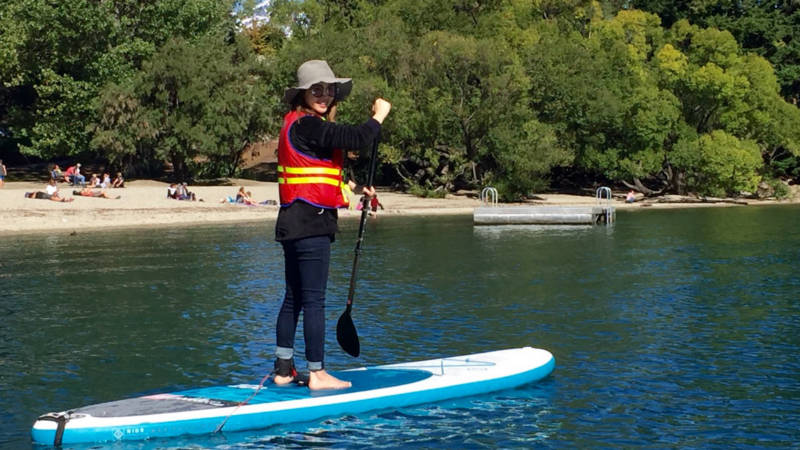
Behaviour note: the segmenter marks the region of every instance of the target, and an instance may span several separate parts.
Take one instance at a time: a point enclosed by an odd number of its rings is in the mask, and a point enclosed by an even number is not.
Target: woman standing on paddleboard
[[[389,113],[392,104],[378,97],[373,104],[373,116],[360,126],[350,126],[335,123],[336,104],[348,96],[352,88],[352,79],[337,78],[325,61],[313,60],[303,63],[297,70],[298,86],[286,90],[283,98],[291,107],[284,119],[278,146],[278,174],[280,205],[276,226],[276,239],[284,248],[286,292],[276,325],[277,343],[274,383],[289,384],[297,375],[293,361],[295,332],[300,313],[303,312],[305,355],[310,373],[308,383],[310,389],[337,389],[349,387],[351,383],[334,378],[324,368],[325,319],[324,312],[326,287],[329,269],[330,249],[337,230],[337,208],[347,207],[349,189],[341,176],[345,151],[365,148],[377,138],[383,121]],[[366,195],[375,195],[372,186],[363,188]]]

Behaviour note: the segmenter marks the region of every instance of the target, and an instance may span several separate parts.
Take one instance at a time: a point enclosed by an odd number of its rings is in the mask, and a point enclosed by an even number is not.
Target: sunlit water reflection
[[[433,404],[222,435],[120,444],[115,448],[415,447],[420,448],[652,446],[662,447],[793,446],[800,440],[800,243],[800,208],[785,207],[619,212],[615,227],[473,227],[469,217],[399,218],[385,215],[370,221],[361,261],[353,314],[362,344],[362,357],[354,361],[337,348],[333,328],[346,300],[356,223],[345,222],[334,249],[328,299],[327,366],[338,369],[530,345],[550,349],[557,358],[556,371],[545,380],[515,390]],[[29,427],[40,413],[137,395],[191,387],[257,381],[272,365],[275,317],[284,286],[281,247],[272,240],[272,223],[246,225],[5,238],[0,244],[0,448],[30,448]]]

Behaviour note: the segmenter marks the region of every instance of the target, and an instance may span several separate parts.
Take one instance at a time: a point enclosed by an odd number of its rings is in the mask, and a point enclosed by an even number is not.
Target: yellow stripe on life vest
[[[334,168],[316,167],[285,167],[279,165],[276,170],[280,173],[294,174],[305,175],[331,175],[336,176],[341,175],[341,169]]]
[[[332,178],[322,177],[296,177],[286,178],[278,177],[278,184],[313,184],[322,183],[337,186],[341,185],[341,181]]]

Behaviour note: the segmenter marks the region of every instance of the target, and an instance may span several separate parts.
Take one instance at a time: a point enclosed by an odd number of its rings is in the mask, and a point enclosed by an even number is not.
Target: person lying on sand
[[[239,191],[237,192],[236,197],[228,196],[221,199],[220,203],[242,204],[248,206],[271,205],[277,205],[277,202],[274,200],[267,200],[260,202],[254,201],[251,191],[245,191],[245,187],[240,187]]]
[[[88,197],[94,197],[112,199],[120,199],[120,196],[113,197],[103,190],[95,191],[91,187],[87,187],[79,191],[73,191],[73,194]]]
[[[46,191],[44,192],[38,191],[25,193],[25,198],[48,199],[53,201],[62,202],[69,202],[73,201],[73,197],[68,199],[60,195],[59,190],[57,185],[57,181],[55,178],[51,178],[46,186]]]
[[[24,194],[26,198],[43,199],[59,202],[70,202],[74,200],[73,198],[67,198],[61,197],[56,193],[51,195],[41,191],[37,191],[33,192],[27,192]]]
[[[57,197],[61,197],[59,191],[56,178],[51,178],[45,188],[45,192],[49,195],[57,195]]]
[[[244,186],[239,188],[235,197],[227,196],[220,200],[220,203],[244,203],[244,199],[247,197]]]

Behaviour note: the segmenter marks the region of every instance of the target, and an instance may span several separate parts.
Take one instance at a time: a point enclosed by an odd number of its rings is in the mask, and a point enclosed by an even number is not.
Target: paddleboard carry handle
[[[66,424],[69,420],[70,411],[63,413],[64,412],[56,413],[47,413],[38,417],[37,420],[52,421],[57,423],[56,434],[55,432],[53,446],[61,446],[62,442],[63,435],[65,428]]]

